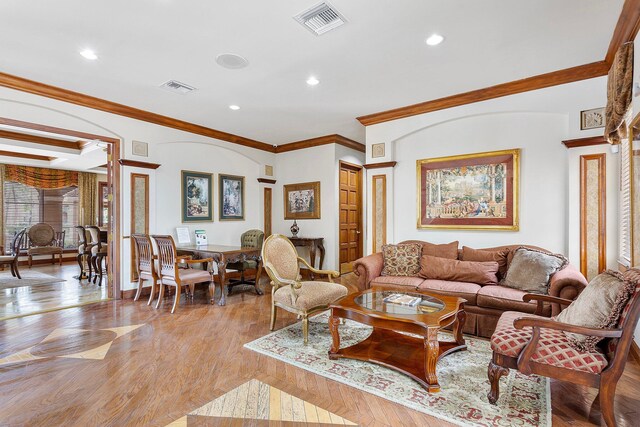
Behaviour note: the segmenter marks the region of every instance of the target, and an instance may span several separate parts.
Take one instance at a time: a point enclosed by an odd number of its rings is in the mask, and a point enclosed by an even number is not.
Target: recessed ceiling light
[[[93,50],[89,49],[85,49],[80,52],[80,53],[83,57],[89,60],[96,60],[98,57],[96,53]]]
[[[426,43],[431,46],[435,46],[441,43],[444,39],[444,37],[438,34],[432,34],[431,36],[426,39]]]
[[[306,80],[307,85],[314,86],[319,84],[320,83],[319,81],[316,77],[312,76]]]
[[[234,110],[238,110],[241,108],[237,105],[230,105],[229,107],[230,109],[236,111]]]
[[[221,66],[228,69],[238,69],[245,68],[249,63],[247,59],[239,55],[231,53],[226,53],[216,56],[216,62]]]

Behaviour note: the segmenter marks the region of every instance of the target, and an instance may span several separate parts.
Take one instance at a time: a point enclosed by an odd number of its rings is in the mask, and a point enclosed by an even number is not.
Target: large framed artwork
[[[244,220],[244,177],[241,176],[225,175],[220,174],[219,179],[219,220]]]
[[[284,185],[284,207],[285,219],[320,219],[320,181],[312,182]]]
[[[212,196],[212,174],[189,171],[182,171],[181,187],[182,197],[182,222],[194,222],[213,221]]]
[[[518,204],[520,149],[507,150],[420,160],[417,161],[417,228],[476,229],[508,230],[515,231],[519,229]]]

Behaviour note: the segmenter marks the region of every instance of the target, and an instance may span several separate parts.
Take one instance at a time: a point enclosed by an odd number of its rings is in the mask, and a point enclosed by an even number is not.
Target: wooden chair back
[[[138,271],[142,273],[148,273],[153,276],[154,272],[154,249],[151,240],[147,234],[131,234],[135,244],[135,251],[137,262]]]
[[[86,247],[87,247],[88,242],[87,241],[87,236],[86,232],[85,227],[79,225],[75,227],[78,237],[78,249],[80,253],[84,252]]]
[[[168,235],[153,235],[150,237],[155,241],[158,251],[158,258],[159,272],[161,276],[166,276],[175,279],[178,274],[176,264],[176,258],[177,250],[172,236]]]
[[[53,228],[50,224],[44,223],[37,223],[30,227],[27,233],[28,233],[29,238],[31,246],[35,247],[52,246],[55,242],[56,234]]]
[[[20,254],[21,246],[27,230],[26,228],[23,228],[16,233],[13,239],[11,246],[11,253],[14,257],[14,258],[19,256]]]
[[[620,371],[620,374],[624,368],[634,337],[634,333],[640,319],[640,268],[631,268],[624,273],[624,277],[629,280],[636,282],[636,288],[629,301],[622,312],[616,329],[623,329],[622,337],[607,340],[603,343],[603,347],[606,351],[609,362],[607,370],[612,371]]]
[[[263,264],[269,276],[274,283],[279,284],[278,278],[289,280],[297,280],[299,276],[298,254],[294,246],[288,238],[279,234],[271,234],[264,242],[262,249],[262,254]]]

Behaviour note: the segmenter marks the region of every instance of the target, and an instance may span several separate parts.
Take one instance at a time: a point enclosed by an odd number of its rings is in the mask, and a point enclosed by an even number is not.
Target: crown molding
[[[51,161],[56,159],[56,157],[53,157],[33,154],[23,153],[10,151],[0,150],[0,156],[20,158],[35,160],[46,161]]]
[[[139,161],[127,159],[121,159],[118,161],[120,165],[125,166],[150,169],[155,169],[160,168],[161,164]]]
[[[397,161],[391,161],[387,162],[383,162],[366,164],[363,165],[365,169],[374,169],[381,168],[394,167],[397,165]]]
[[[588,146],[592,146],[604,144],[608,144],[608,141],[604,138],[605,137],[601,135],[597,136],[581,138],[561,141],[568,149]]]
[[[64,148],[76,150],[81,150],[87,142],[83,141],[70,141],[30,134],[23,133],[0,129],[0,138],[8,139],[44,145]]]
[[[309,148],[335,143],[364,153],[366,150],[366,146],[355,141],[337,134],[333,134],[300,141],[298,141],[281,145],[275,147],[275,152],[280,153],[297,150]]]
[[[9,88],[94,109],[183,131],[229,142],[240,145],[275,153],[274,146],[262,142],[199,125],[139,109],[99,98],[15,76],[0,72],[0,85]]]

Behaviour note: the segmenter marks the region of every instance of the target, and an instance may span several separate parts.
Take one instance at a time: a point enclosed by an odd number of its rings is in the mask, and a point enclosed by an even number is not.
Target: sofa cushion
[[[477,301],[477,305],[483,307],[498,309],[506,311],[519,311],[525,313],[535,313],[537,306],[537,302],[523,302],[522,297],[527,293],[519,290],[500,286],[484,286],[478,292]],[[543,314],[549,315],[551,309],[550,305],[545,304]]]
[[[479,285],[497,285],[497,278],[496,274],[499,266],[497,262],[478,262],[464,261],[435,257],[427,255],[422,255],[420,262],[421,269],[419,275],[427,279],[447,280],[451,281],[475,283]]]
[[[379,276],[371,281],[370,284],[371,287],[379,285],[382,286],[388,285],[399,286],[405,286],[410,287],[415,290],[423,281],[423,279],[419,277],[403,276]]]
[[[600,373],[608,364],[606,357],[598,351],[588,352],[580,351],[573,348],[562,331],[541,328],[540,337],[535,351],[531,357],[531,361],[552,366],[593,373]],[[491,347],[494,352],[512,358],[518,357],[532,337],[532,328],[514,329],[513,322],[518,318],[526,317],[541,318],[533,315],[527,315],[517,312],[506,312],[501,316],[494,333],[491,338]]]
[[[517,289],[529,293],[548,294],[548,288],[551,276],[563,268],[568,264],[568,260],[564,256],[557,254],[550,254],[537,250],[521,247],[515,251],[513,258],[508,268],[506,275],[500,284],[507,287]]]
[[[381,275],[384,276],[417,276],[420,270],[420,260],[422,248],[420,244],[401,244],[395,245],[390,244],[382,246],[382,250],[384,266]]]
[[[608,270],[595,277],[572,303],[555,318],[559,322],[580,326],[599,329],[615,327],[618,323],[621,314],[636,287],[635,283],[626,279],[622,274],[612,270]],[[595,346],[602,338],[571,333],[565,333],[571,344],[577,349],[584,351],[595,351]]]
[[[423,291],[432,292],[436,294],[440,294],[458,296],[467,300],[467,305],[477,305],[477,292],[481,289],[480,285],[474,283],[429,279],[428,279],[419,284],[418,289]]]
[[[461,260],[468,261],[484,262],[493,261],[497,262],[499,266],[497,277],[500,279],[505,276],[507,269],[507,258],[509,253],[509,249],[499,250],[491,250],[475,249],[465,246],[463,246],[460,257]]]
[[[304,281],[299,289],[293,290],[289,285],[281,287],[273,293],[273,300],[284,305],[297,308],[303,310],[309,310],[314,308],[328,305],[347,295],[348,291],[346,287],[336,283],[313,281]]]

